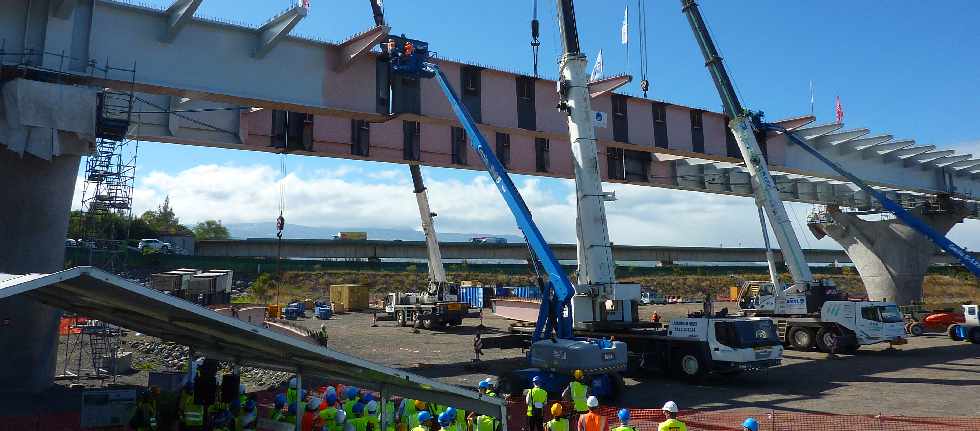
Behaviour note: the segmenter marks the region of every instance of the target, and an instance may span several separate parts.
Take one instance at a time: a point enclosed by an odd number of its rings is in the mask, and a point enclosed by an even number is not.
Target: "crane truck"
[[[788,286],[783,286],[773,268],[771,253],[767,255],[770,264],[771,280],[758,282],[741,282],[738,304],[742,311],[748,315],[772,317],[777,326],[779,337],[787,344],[797,349],[806,350],[816,347],[823,351],[854,351],[862,345],[886,342],[896,344],[905,344],[904,320],[895,303],[884,301],[849,301],[830,280],[815,280],[806,261],[799,243],[755,135],[775,129],[775,126],[763,124],[761,114],[743,109],[724,65],[694,0],[681,0],[682,7],[705,59],[705,64],[721,97],[725,112],[730,119],[729,124],[750,175],[757,204],[769,222],[794,281]],[[805,142],[783,129],[789,138],[805,148],[810,148]],[[859,186],[868,187],[852,174],[849,178]],[[814,150],[810,152],[827,164],[827,159]],[[763,236],[767,236],[763,222]]]

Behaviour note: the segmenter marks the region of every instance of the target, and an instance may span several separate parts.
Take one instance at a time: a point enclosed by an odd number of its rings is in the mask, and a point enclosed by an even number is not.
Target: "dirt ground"
[[[840,355],[838,359],[828,359],[822,353],[787,351],[781,366],[762,372],[747,373],[731,378],[711,378],[699,384],[690,384],[657,374],[628,380],[624,403],[629,407],[656,408],[668,399],[677,401],[683,408],[727,408],[746,407],[769,408],[805,412],[938,416],[980,416],[980,345],[953,342],[944,336],[936,334],[911,339],[909,344],[890,350],[887,345],[865,346],[855,355]],[[367,313],[349,313],[336,316],[328,321],[300,320],[301,324],[316,327],[326,323],[332,348],[370,360],[455,384],[473,386],[481,379],[526,366],[521,349],[484,349],[482,359],[486,370],[476,371],[469,367],[474,356],[473,339],[481,319],[466,319],[463,326],[444,332],[420,330],[416,335],[411,328],[397,328],[394,322],[379,322],[372,328],[372,315]],[[701,308],[699,304],[641,307],[640,315],[647,318],[656,310],[667,319]],[[510,322],[487,313],[483,317],[485,343],[504,334]]]

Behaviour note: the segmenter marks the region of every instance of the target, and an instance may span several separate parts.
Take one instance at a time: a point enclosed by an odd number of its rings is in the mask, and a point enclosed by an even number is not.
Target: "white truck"
[[[980,344],[980,311],[978,311],[978,305],[962,305],[964,313],[964,323],[950,325],[947,332],[950,338],[955,341],[960,341],[967,340],[975,344]]]

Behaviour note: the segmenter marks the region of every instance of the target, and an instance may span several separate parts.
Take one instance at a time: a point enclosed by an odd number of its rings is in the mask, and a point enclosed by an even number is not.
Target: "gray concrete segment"
[[[4,188],[0,198],[0,245],[0,273],[48,273],[61,270],[64,263],[64,243],[68,227],[68,219],[80,158],[76,155],[63,155],[48,161],[28,155],[22,157],[11,151],[0,149],[0,182]],[[0,391],[20,391],[39,392],[51,385],[55,369],[60,311],[26,299],[14,298],[0,301],[0,357]]]
[[[853,262],[865,285],[869,298],[873,300],[890,300],[902,305],[922,301],[922,287],[924,276],[938,248],[926,237],[897,219],[872,221],[864,220],[855,215],[842,212],[832,207],[827,210],[830,220],[810,225],[818,239],[825,234],[840,244]],[[965,209],[952,203],[952,207],[942,211],[929,211],[923,205],[910,211],[914,216],[921,219],[943,235],[964,219]]]

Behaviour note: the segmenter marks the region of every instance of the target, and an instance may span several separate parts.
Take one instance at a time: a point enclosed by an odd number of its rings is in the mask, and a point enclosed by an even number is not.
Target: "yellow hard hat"
[[[577,380],[581,380],[584,376],[584,372],[583,371],[579,369],[580,370],[575,370],[573,374],[575,379]]]
[[[561,416],[563,411],[562,405],[558,403],[554,403],[551,408],[551,415],[554,417]]]
[[[416,400],[414,404],[417,411],[426,410],[427,406],[425,402],[420,400]]]

